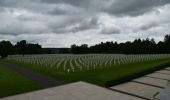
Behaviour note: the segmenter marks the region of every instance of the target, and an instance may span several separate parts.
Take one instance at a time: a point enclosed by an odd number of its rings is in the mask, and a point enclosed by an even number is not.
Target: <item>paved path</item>
[[[143,99],[142,99],[128,95],[117,92],[114,92],[105,88],[103,88],[98,86],[83,82],[77,82],[75,83],[69,84],[61,86],[51,88],[38,91],[34,92],[32,92],[15,96],[4,98],[0,99],[3,100],[145,100]]]
[[[65,82],[57,80],[54,79],[48,76],[35,72],[28,70],[22,67],[18,66],[15,64],[13,64],[5,62],[0,62],[0,63],[13,70],[14,70],[19,73],[35,82],[39,84],[44,88],[46,88],[50,87],[57,86],[65,84]]]
[[[167,68],[159,71],[157,71],[155,72],[144,76],[140,78],[132,80],[132,81],[122,84],[116,86],[110,87],[110,90],[114,91],[112,92],[117,92],[133,96],[139,98],[141,98],[145,100],[150,100],[154,98],[154,95],[159,94],[155,97],[158,98],[160,97],[161,90],[162,92],[169,84],[168,85],[170,78],[170,67]],[[157,100],[159,99],[155,99],[153,100]]]

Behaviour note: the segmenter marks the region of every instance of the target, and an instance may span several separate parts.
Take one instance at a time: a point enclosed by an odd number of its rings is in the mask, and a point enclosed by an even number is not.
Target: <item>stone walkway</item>
[[[32,92],[15,96],[4,98],[0,100],[115,100],[144,100],[142,99],[128,95],[117,92],[114,92],[105,88],[103,88],[98,86],[83,82],[77,82],[75,83],[69,84],[52,88],[42,90],[34,92]]]
[[[150,100],[154,98],[153,97],[157,94],[159,94],[155,97],[158,98],[161,91],[165,89],[169,84],[170,76],[170,70],[166,70],[169,69],[170,69],[170,67],[159,71],[157,71],[151,74],[146,75],[146,76],[136,79],[133,80],[129,82],[115,86],[109,88],[115,92],[118,92],[134,96],[135,97],[142,98],[146,100]],[[156,98],[155,100],[157,100]]]
[[[3,100],[150,100],[155,96],[157,98],[161,97],[159,95],[162,90],[164,90],[165,87],[167,87],[170,79],[170,67],[165,69],[164,69],[142,77],[123,84],[117,85],[109,88],[105,88],[101,87],[91,84],[83,82],[78,82],[60,86],[46,89],[38,91],[28,93],[10,97],[0,99]],[[158,100],[158,99],[154,99],[154,100]]]

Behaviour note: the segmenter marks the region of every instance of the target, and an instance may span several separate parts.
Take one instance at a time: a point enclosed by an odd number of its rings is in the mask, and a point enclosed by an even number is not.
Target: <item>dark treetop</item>
[[[170,35],[166,35],[163,41],[159,41],[157,44],[154,40],[155,39],[146,39],[140,40],[142,39],[136,39],[133,41],[132,42],[128,41],[124,43],[119,43],[111,41],[112,42],[102,42],[93,46],[90,46],[90,48],[87,44],[83,44],[80,46],[75,45],[77,44],[71,45],[71,48],[42,48],[40,44],[27,43],[26,40],[21,40],[23,41],[18,42],[14,45],[9,41],[1,41],[0,44],[0,54],[1,58],[7,57],[8,55],[17,54],[22,54],[23,56],[26,54],[40,54],[44,53],[45,54],[60,53],[60,54],[64,53],[83,54],[92,53],[96,53],[101,54],[99,53],[116,54],[169,54],[170,52]]]

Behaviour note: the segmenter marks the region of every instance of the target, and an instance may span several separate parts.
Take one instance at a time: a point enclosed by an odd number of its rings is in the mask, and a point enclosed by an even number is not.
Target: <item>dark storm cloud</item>
[[[75,6],[86,7],[84,6],[88,6],[92,3],[89,1],[94,1],[92,0],[40,0],[40,2],[47,3],[55,4],[53,3],[57,4],[61,3],[68,4]]]
[[[103,12],[111,14],[117,16],[137,16],[147,13],[145,12],[150,12],[156,8],[156,7],[163,6],[170,3],[170,0],[1,0],[0,2],[0,6],[3,7],[13,7],[33,10],[41,12],[45,12],[42,10],[48,10],[50,13],[55,14],[62,14],[69,13],[68,10],[71,13],[82,8],[88,11],[99,12]],[[51,9],[47,8],[51,5],[51,8],[57,4],[70,5],[71,6],[76,8],[74,9],[69,9],[69,7],[67,6],[62,6],[65,8],[61,9],[56,7],[53,8],[55,9]],[[60,5],[56,5],[58,6]]]
[[[62,41],[60,45],[65,43],[69,44],[71,43],[80,42],[84,40],[95,40],[87,43],[94,43],[94,41],[103,41],[98,38],[105,36],[105,40],[109,39],[112,40],[111,34],[117,36],[118,41],[122,39],[123,40],[130,38],[130,34],[132,34],[135,29],[138,33],[143,32],[147,33],[151,31],[165,32],[170,32],[169,27],[169,22],[170,12],[169,14],[170,6],[170,0],[0,0],[0,40],[5,39],[10,39],[16,41],[19,39],[25,39],[30,36],[30,42],[31,41],[48,40],[43,42],[39,41],[44,45],[50,44],[54,46],[57,41]],[[146,37],[142,34],[142,35],[136,34],[142,37]],[[152,13],[156,11],[160,13]],[[157,22],[149,22],[153,20]],[[35,36],[34,40],[31,39]],[[126,36],[123,38],[121,37]]]
[[[48,25],[47,25],[52,33],[62,34],[63,33],[77,32],[87,30],[94,29],[98,27],[99,26],[98,19],[94,17],[85,16],[81,16],[75,17],[77,16],[71,16],[71,15],[67,17],[60,20],[60,22],[57,21],[59,20],[56,20],[52,22],[48,23]]]
[[[70,5],[66,4],[58,4],[56,5],[55,5],[54,9],[47,11],[46,14],[59,15],[75,15],[85,13],[83,9]]]
[[[144,24],[140,26],[140,30],[148,30],[155,27],[158,27],[160,25],[156,22],[149,22],[151,23]]]
[[[82,22],[77,24],[78,25],[73,26],[70,31],[75,32],[77,32],[91,29],[96,28],[99,26],[98,19],[96,18],[90,18],[92,19],[87,19],[83,21]]]
[[[83,8],[87,10],[90,10],[98,12],[102,12],[109,13],[116,16],[138,16],[144,14],[148,12],[150,12],[156,8],[156,7],[163,6],[170,3],[170,0],[41,0],[41,2],[48,3],[57,3],[55,4],[62,3],[69,4],[78,7]]]
[[[112,27],[106,27],[102,29],[100,33],[103,34],[120,34],[121,32],[120,28],[114,26]]]
[[[163,6],[170,3],[170,0],[116,0],[109,6],[111,7],[105,8],[105,11],[110,13],[111,14],[119,16],[137,16],[147,13],[145,12],[149,12],[153,10],[154,10],[154,8],[161,6]]]

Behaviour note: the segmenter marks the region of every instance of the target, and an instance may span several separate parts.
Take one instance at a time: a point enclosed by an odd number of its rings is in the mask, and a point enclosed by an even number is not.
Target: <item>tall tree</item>
[[[166,47],[166,53],[170,53],[170,35],[166,35],[164,39],[164,40]]]
[[[19,53],[23,55],[23,57],[26,53],[26,48],[27,44],[26,40],[21,40],[23,41],[17,42],[16,47],[17,48],[18,48]]]
[[[8,55],[13,53],[14,51],[13,52],[14,49],[12,43],[9,41],[3,41],[1,42],[0,43],[0,52],[1,58],[4,58],[8,56]]]

